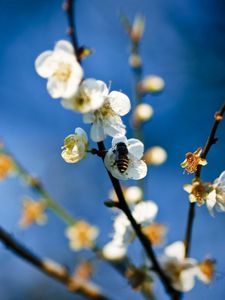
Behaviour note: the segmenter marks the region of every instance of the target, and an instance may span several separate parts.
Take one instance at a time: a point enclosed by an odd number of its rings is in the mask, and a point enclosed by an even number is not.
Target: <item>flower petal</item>
[[[70,98],[75,95],[76,92],[78,91],[79,85],[82,79],[83,75],[83,70],[79,63],[75,61],[71,65],[72,71],[70,76],[68,80],[67,79],[66,87],[64,92],[63,97],[68,98]]]
[[[128,178],[131,179],[138,180],[144,178],[147,174],[147,167],[146,163],[142,160],[138,160],[135,158],[133,158],[129,160],[129,163],[127,171],[124,173],[127,173]]]
[[[125,256],[127,251],[126,247],[120,246],[119,246],[113,241],[111,241],[103,247],[102,255],[103,253],[103,255],[106,259],[114,261],[123,259]]]
[[[89,124],[89,123],[93,123],[95,119],[95,117],[93,113],[94,112],[90,112],[88,113],[84,113],[83,116],[83,122]]]
[[[113,91],[108,95],[107,99],[110,103],[111,108],[118,114],[121,116],[123,116],[127,114],[130,110],[131,106],[129,98],[124,94],[120,92],[114,91]]]
[[[105,135],[104,130],[102,124],[102,122],[97,121],[92,124],[91,131],[90,136],[91,134],[91,139],[96,142],[99,142],[104,140],[105,139]]]
[[[112,143],[112,147],[115,148],[117,144],[121,142],[122,143],[126,143],[124,144],[128,145],[128,141],[126,137],[127,136],[122,135],[121,136],[117,136],[113,138]]]
[[[180,261],[184,259],[185,254],[185,250],[184,243],[182,241],[179,241],[175,242],[166,247],[164,253],[165,251],[166,256],[175,258],[179,260]]]
[[[112,137],[119,136],[124,136],[126,133],[125,125],[123,123],[120,117],[118,116],[113,116],[112,118],[106,119],[104,121],[104,130],[106,134]]]
[[[191,184],[185,184],[183,187],[183,188],[186,192],[191,193],[193,188]]]
[[[52,97],[53,98],[59,98],[63,96],[66,86],[65,82],[64,81],[60,81],[54,78],[55,77],[50,77],[47,83],[47,89],[49,93]]]
[[[190,193],[189,198],[190,203],[193,203],[197,201],[196,197],[192,194],[191,195]]]
[[[97,93],[98,95],[107,96],[108,94],[108,89],[106,85],[103,81],[94,79],[92,78],[88,78],[82,82],[82,87],[85,91],[88,94]]]
[[[210,214],[213,216],[213,209],[216,204],[216,190],[213,190],[213,191],[209,193],[206,199],[206,205],[208,209]]]
[[[75,54],[74,49],[72,45],[69,41],[63,40],[61,40],[57,42],[54,48],[54,51],[61,51],[66,52],[70,54],[74,54],[73,55]]]
[[[52,58],[52,51],[45,51],[38,56],[35,61],[35,67],[36,71],[41,77],[46,78],[50,77],[53,73],[56,67],[56,64]]]
[[[183,168],[187,168],[185,167],[189,164],[188,163],[186,158],[181,164],[180,162],[180,166]]]
[[[132,213],[133,216],[137,222],[143,226],[149,225],[155,218],[158,212],[158,206],[152,201],[148,201],[144,202],[141,202],[136,205]]]
[[[83,137],[86,142],[88,141],[88,138],[86,133],[85,130],[81,129],[83,128],[77,127],[75,130],[75,134],[77,134],[79,136]]]
[[[130,153],[135,157],[138,159],[141,159],[143,156],[144,150],[144,146],[142,142],[140,140],[132,138],[128,140],[128,147],[129,153]]]
[[[191,290],[194,287],[195,283],[195,277],[196,273],[194,269],[195,268],[191,268],[181,271],[179,278],[179,283],[173,287],[177,288],[180,291],[187,292]]]
[[[223,171],[218,178],[214,181],[214,185],[218,186],[221,190],[222,188],[223,193],[225,193],[225,171]]]
[[[201,158],[198,164],[203,166],[207,165],[207,160],[202,158]]]
[[[203,150],[200,146],[194,153],[196,156],[200,156]]]

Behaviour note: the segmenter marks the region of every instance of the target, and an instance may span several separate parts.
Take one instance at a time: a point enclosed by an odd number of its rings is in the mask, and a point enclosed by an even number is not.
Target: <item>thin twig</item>
[[[67,17],[69,26],[68,29],[68,33],[71,39],[71,41],[73,45],[77,59],[80,61],[80,54],[77,37],[75,25],[74,18],[74,0],[65,0],[64,5],[64,9],[66,12]]]
[[[14,238],[7,232],[2,228],[0,226],[0,239],[4,245],[18,256],[26,261],[38,269],[43,273],[52,278],[62,283],[68,288],[74,280],[68,272],[67,268],[51,260],[46,259],[42,259],[28,249]],[[93,287],[85,282],[80,282],[73,291],[72,289],[71,292],[80,294],[89,299],[104,300],[109,300],[109,298],[105,296],[97,289]]]
[[[213,145],[217,142],[216,133],[216,132],[225,112],[225,103],[224,103],[219,111],[215,113],[214,118],[215,119],[209,135],[208,137],[202,153],[201,157],[205,159],[212,146]],[[193,225],[195,214],[195,203],[190,203],[189,208],[187,223],[185,238],[185,257],[188,257],[190,252],[192,233],[193,229]],[[195,177],[196,179],[200,179],[201,175],[202,166],[198,164],[197,172],[196,170]]]

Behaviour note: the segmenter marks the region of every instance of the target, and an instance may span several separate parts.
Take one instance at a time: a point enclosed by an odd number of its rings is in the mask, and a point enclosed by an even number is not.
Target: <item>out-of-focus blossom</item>
[[[153,114],[153,110],[152,106],[146,103],[142,103],[142,104],[137,105],[133,114],[133,124],[135,127],[139,126],[142,122],[146,122],[146,121],[150,120]]]
[[[134,290],[139,290],[144,286],[142,285],[146,282],[150,283],[150,278],[146,271],[141,268],[137,268],[133,266],[131,267],[129,267],[126,272],[125,275],[128,280],[128,281]]]
[[[102,251],[102,255],[108,260],[110,260],[115,261],[123,259],[126,255],[127,252],[127,248],[123,245],[117,242],[116,240],[112,240],[103,247]]]
[[[141,201],[142,199],[143,201],[143,192],[141,188],[137,186],[130,186],[125,189],[124,194],[125,198],[129,205],[130,204],[135,204]]]
[[[144,151],[144,147],[143,143],[136,139],[131,139],[127,140],[126,136],[117,137],[113,138],[112,143],[112,147],[107,153],[104,160],[106,167],[115,178],[123,180],[132,179],[136,180],[141,179],[145,177],[147,173],[147,166],[145,162],[141,160]],[[120,150],[118,148],[118,144],[122,144],[126,146],[127,150],[127,155],[120,154]],[[117,166],[124,161],[126,168],[122,173]]]
[[[41,225],[45,224],[47,220],[47,216],[44,213],[46,209],[46,206],[44,202],[42,201],[33,201],[33,200],[29,198],[25,198],[27,199],[24,199],[23,204],[22,216],[19,223],[20,227],[25,228],[29,226],[34,223]]]
[[[200,280],[206,284],[208,284],[213,281],[215,269],[215,260],[207,258],[206,259],[199,263],[198,264],[199,271],[200,271],[198,276]]]
[[[114,231],[112,239],[109,243],[105,245],[103,255],[109,259],[116,260],[122,259],[126,255],[127,249],[130,243],[134,240],[135,236],[135,232],[134,232],[129,220],[128,219],[125,214],[121,212],[115,217],[113,225]],[[136,205],[132,210],[132,214],[134,218],[139,225],[143,227],[148,225],[153,222],[158,212],[158,208],[156,204],[152,201],[144,201],[146,202],[141,202]]]
[[[150,75],[146,77],[139,83],[138,87],[139,91],[139,92],[144,94],[147,93],[157,93],[161,92],[164,88],[165,87],[165,83],[163,79],[161,77],[154,75]]]
[[[221,173],[221,175],[212,183],[208,183],[202,182],[199,180],[194,180],[192,184],[193,185],[189,184],[184,185],[184,190],[189,193],[189,198],[190,202],[197,202],[199,206],[205,203],[210,213],[213,217],[214,213],[214,209],[218,210],[219,211],[225,212],[225,171]]]
[[[215,203],[214,207],[219,211],[225,212],[225,171],[223,171],[220,175],[213,183],[213,187],[215,190],[215,197],[216,201],[213,202]]]
[[[142,60],[140,55],[136,54],[131,54],[129,57],[129,65],[133,68],[140,68],[142,64]]]
[[[83,76],[83,71],[75,56],[74,50],[72,45],[69,41],[61,40],[56,43],[53,51],[46,51],[40,54],[37,58],[35,62],[35,68],[37,72],[40,76],[44,78],[48,78],[47,87],[48,92],[53,98],[68,97],[73,96],[76,92]]]
[[[98,235],[98,231],[97,227],[91,225],[83,220],[80,220],[73,224],[75,225],[69,226],[66,230],[66,235],[68,238],[70,242],[70,248],[76,251],[77,251],[83,248],[90,248],[94,246],[95,240],[96,239]]]
[[[15,165],[12,158],[8,155],[3,153],[0,153],[0,180],[1,180],[5,179],[8,175],[12,174],[15,170]]]
[[[184,242],[178,241],[165,248],[164,257],[163,255],[161,263],[164,270],[171,280],[172,285],[175,289],[179,291],[186,292],[190,291],[194,286],[196,277],[206,283],[205,278],[205,274],[201,265],[195,259],[189,258],[185,258],[185,251]]]
[[[154,221],[158,212],[158,207],[155,202],[151,201],[142,201],[135,206],[132,212],[132,214],[135,219],[137,223],[144,227],[145,226],[149,225],[150,223]]]
[[[86,132],[81,128],[79,128],[79,127],[75,129],[75,133],[73,134],[68,135],[64,140],[64,146],[61,148],[63,149],[61,155],[64,160],[68,163],[75,163],[79,161],[85,157],[87,152],[88,146],[88,140]]]
[[[68,283],[68,289],[71,291],[77,291],[85,289],[85,290],[88,294],[96,297],[98,296],[100,291],[99,287],[90,280],[90,278],[93,272],[93,268],[91,264],[89,262],[83,261],[85,262],[81,262],[76,268],[73,274]]]
[[[143,228],[142,230],[144,233],[146,235],[153,245],[158,246],[164,243],[165,237],[165,235],[167,231],[167,229],[165,225],[157,223],[153,223]]]
[[[200,165],[205,166],[207,163],[206,159],[201,158],[200,156],[202,152],[202,148],[199,147],[194,153],[190,152],[186,153],[186,159],[180,164],[182,168],[186,168],[184,169],[189,173],[195,173],[197,171],[198,165]]]
[[[147,163],[145,164],[154,165],[160,165],[164,163],[166,161],[167,157],[167,152],[162,147],[158,146],[155,146],[150,148],[144,153],[143,160]]]
[[[138,42],[142,37],[144,32],[145,22],[145,20],[143,16],[141,15],[136,15],[131,30],[130,34],[131,38],[134,42]]]
[[[81,83],[79,88],[77,92],[73,97],[67,98],[62,99],[61,103],[65,108],[69,109],[83,113],[87,113],[98,109],[102,106],[109,92],[107,87],[105,83],[102,81],[90,78],[85,80]]]
[[[212,193],[215,193],[214,188],[213,190],[212,184],[208,183],[201,182],[200,180],[194,180],[192,184],[185,184],[184,187],[183,187],[185,191],[189,193],[189,200],[191,203],[196,202],[200,205],[204,204],[206,202],[212,198],[208,196]]]
[[[116,91],[112,91],[106,96],[102,106],[98,109],[92,112],[84,114],[83,119],[84,123],[92,123],[91,132],[91,136],[92,140],[96,142],[103,141],[107,135],[114,137],[119,135],[123,135],[126,133],[125,126],[122,121],[121,117],[127,114],[130,110],[130,101],[128,97],[124,94],[120,92]]]
[[[126,201],[129,205],[132,205],[141,201],[142,199],[143,201],[143,193],[141,189],[137,186],[130,186],[128,187],[122,186],[122,190]],[[118,202],[118,199],[114,189],[112,189],[109,194],[109,198],[114,201],[117,202]]]

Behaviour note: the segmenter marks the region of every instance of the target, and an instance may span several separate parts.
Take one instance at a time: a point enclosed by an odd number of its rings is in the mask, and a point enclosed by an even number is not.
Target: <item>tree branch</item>
[[[63,266],[51,260],[46,259],[42,259],[28,249],[14,238],[7,232],[2,228],[0,226],[0,239],[5,246],[11,251],[15,253],[15,254],[29,263],[38,269],[43,273],[52,278],[62,283],[68,288],[74,279],[69,273],[67,269]],[[104,300],[111,300],[105,296],[97,289],[91,285],[86,282],[79,282],[75,289],[70,291],[71,292],[80,294],[84,296],[89,299]]]
[[[119,202],[119,208],[124,212],[131,224],[136,234],[146,253],[146,254],[153,266],[153,270],[157,273],[161,280],[167,292],[167,293],[171,295],[172,299],[176,300],[179,299],[179,293],[175,290],[173,288],[170,284],[170,280],[169,279],[164,273],[156,257],[152,247],[151,241],[148,239],[146,237],[143,233],[140,226],[136,221],[133,216],[127,203],[124,197],[119,181],[111,175],[111,173],[107,171],[113,186],[118,198]],[[104,151],[105,147],[103,142],[99,142],[98,147],[100,151]]]
[[[215,113],[214,118],[215,119],[208,137],[202,153],[201,157],[205,159],[212,146],[217,142],[216,133],[217,130],[219,125],[223,118],[223,116],[225,112],[225,102],[224,102],[221,108],[218,112]],[[193,228],[193,224],[195,215],[195,203],[190,203],[189,208],[187,223],[185,238],[185,257],[188,257],[190,252],[191,241]],[[201,165],[198,165],[197,172],[196,170],[195,177],[196,179],[200,179],[202,167]]]

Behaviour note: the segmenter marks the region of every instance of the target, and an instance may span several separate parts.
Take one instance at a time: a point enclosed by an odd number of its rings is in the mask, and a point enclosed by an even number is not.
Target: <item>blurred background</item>
[[[223,0],[206,0],[202,1],[188,0],[127,0],[121,1],[77,0],[77,21],[79,42],[95,49],[95,53],[84,61],[85,76],[112,82],[112,88],[123,91],[133,98],[132,74],[128,64],[129,42],[119,20],[119,14],[121,10],[131,18],[137,13],[143,13],[146,18],[146,28],[141,47],[144,65],[144,75],[156,74],[165,78],[166,86],[164,93],[157,96],[146,96],[145,101],[153,106],[155,114],[152,120],[144,126],[146,146],[161,145],[168,151],[168,161],[161,166],[149,168],[147,188],[147,198],[156,201],[160,208],[158,220],[169,226],[167,243],[183,238],[188,207],[187,194],[182,190],[182,185],[191,181],[192,176],[185,175],[179,165],[184,158],[184,154],[204,145],[213,119],[213,115],[225,99],[225,4]],[[39,177],[51,195],[77,217],[84,218],[102,228],[98,242],[103,246],[109,239],[109,234],[112,230],[112,212],[102,204],[108,197],[110,185],[101,161],[94,157],[90,157],[75,165],[65,164],[60,155],[64,137],[73,132],[74,128],[81,125],[81,115],[63,109],[59,101],[51,99],[45,87],[46,82],[35,73],[34,60],[41,52],[53,48],[56,41],[67,38],[66,33],[67,24],[61,0],[38,1],[18,0],[10,1],[0,0],[0,63],[1,67],[0,86],[0,136],[22,164],[31,172]],[[24,232],[17,227],[21,211],[21,201],[24,195],[33,196],[27,187],[16,178],[13,178],[0,182],[0,224],[12,232],[27,245],[41,255],[51,257],[58,261],[71,267],[78,262],[80,255],[70,251],[67,240],[64,235],[64,225],[53,213],[48,214],[49,221],[45,227],[33,226]],[[35,269],[15,256],[0,245],[0,300],[10,300],[83,299],[78,296],[71,295],[59,284],[41,274]],[[217,271],[214,281],[208,287],[198,283],[190,293],[186,294],[184,299],[224,300],[225,286],[225,257],[224,253],[225,239],[224,233],[225,215],[218,213],[215,218],[210,217],[205,207],[197,209],[191,254],[199,260],[209,254],[217,260]],[[117,299],[142,299],[139,294],[131,291],[126,281],[104,262],[96,262],[94,281],[102,285],[106,294]],[[218,135],[221,139],[208,156],[208,167],[203,170],[203,178],[210,181],[216,178],[225,168],[224,122],[219,128]],[[132,249],[132,257],[138,262],[141,256],[139,244],[135,243]],[[157,288],[157,299],[168,299],[161,288]],[[86,257],[93,255],[84,250],[81,256]],[[129,115],[125,120],[129,125]],[[132,133],[128,128],[128,137]]]

